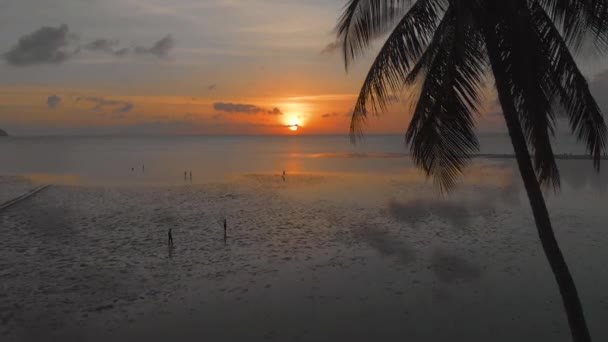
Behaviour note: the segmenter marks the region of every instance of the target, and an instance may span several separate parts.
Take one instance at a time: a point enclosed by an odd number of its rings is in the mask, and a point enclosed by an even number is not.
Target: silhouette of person
[[[282,177],[282,178],[285,183],[286,177],[286,172],[287,171],[283,170]]]
[[[134,172],[134,168],[132,166],[131,171]]]
[[[188,172],[184,171],[184,180],[187,180],[187,173]]]
[[[189,178],[191,182],[192,180],[192,171],[189,172]]]
[[[145,173],[145,166],[146,165],[142,164],[142,173]]]
[[[169,246],[173,246],[173,240],[172,233],[172,229],[170,228],[168,232],[168,244]]]

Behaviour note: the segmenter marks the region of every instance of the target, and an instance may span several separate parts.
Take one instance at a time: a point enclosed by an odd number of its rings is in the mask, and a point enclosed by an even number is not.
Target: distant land
[[[373,158],[404,158],[410,156],[409,154],[405,153],[319,153],[317,154],[305,154],[303,155],[312,158]],[[592,159],[590,155],[578,154],[570,154],[566,153],[564,154],[555,154],[555,159],[562,160],[590,160]],[[471,158],[500,159],[515,159],[515,154],[472,154]],[[608,160],[608,155],[604,155],[600,158],[603,160]]]
[[[0,130],[0,137],[7,137],[9,136],[7,132],[1,129]]]

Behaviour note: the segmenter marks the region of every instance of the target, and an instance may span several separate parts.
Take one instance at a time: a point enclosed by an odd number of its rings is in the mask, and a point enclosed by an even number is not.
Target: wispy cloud
[[[351,117],[352,115],[352,111],[348,111],[350,112],[341,113],[335,112],[327,113],[320,116],[324,119],[340,117]]]
[[[213,108],[218,111],[229,113],[238,113],[252,115],[260,114],[277,115],[283,115],[282,111],[277,107],[270,109],[265,109],[261,107],[251,104],[228,103],[218,102],[213,104]]]
[[[158,41],[153,45],[149,47],[143,46],[135,46],[135,54],[146,55],[151,55],[155,56],[159,58],[167,58],[170,52],[175,46],[175,42],[171,35],[168,35]]]
[[[134,104],[125,101],[111,100],[106,99],[98,97],[80,97],[76,99],[76,102],[85,101],[94,103],[96,105],[92,108],[95,110],[102,111],[109,109],[114,113],[122,113],[122,114],[130,112],[134,109]]]
[[[340,40],[336,40],[336,41],[329,43],[321,50],[321,54],[332,54],[336,52],[342,47],[342,43]]]
[[[49,109],[54,109],[58,107],[62,100],[59,96],[55,95],[52,95],[47,98],[47,105]]]

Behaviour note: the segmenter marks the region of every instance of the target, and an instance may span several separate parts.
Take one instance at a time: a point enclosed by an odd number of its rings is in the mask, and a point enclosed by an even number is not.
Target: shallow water
[[[307,158],[335,165],[315,172],[311,163],[298,170],[289,168],[285,182],[272,164],[265,170],[257,164],[242,172],[226,172],[221,178],[171,184],[163,181],[116,182],[94,176],[90,182],[61,182],[0,214],[0,320],[0,333],[9,341],[65,340],[214,341],[291,341],[381,340],[442,341],[569,341],[568,327],[559,294],[538,241],[530,211],[517,174],[510,160],[476,160],[454,194],[443,198],[405,158]],[[559,161],[563,184],[561,193],[545,192],[556,232],[578,286],[592,334],[598,341],[608,338],[608,296],[604,291],[608,286],[606,213],[608,172],[594,175],[586,161]],[[229,222],[228,240],[223,243],[221,221],[226,216]],[[167,228],[172,228],[176,247],[166,247]],[[33,180],[46,182],[56,180],[47,175]],[[366,163],[368,172],[353,168]],[[149,176],[148,170],[133,177]],[[394,153],[370,150],[366,153]]]
[[[23,137],[0,139],[0,146],[0,174],[25,174],[44,182],[68,184],[141,185],[178,185],[184,182],[184,172],[193,174],[193,184],[224,180],[228,177],[248,173],[281,173],[283,169],[291,172],[322,173],[395,174],[412,165],[402,136],[394,135],[378,136],[370,135],[356,145],[351,144],[348,136],[159,136],[57,137]],[[481,153],[488,154],[512,153],[508,138],[503,135],[480,135]],[[583,146],[575,144],[570,136],[560,136],[554,147],[555,153],[584,153]]]

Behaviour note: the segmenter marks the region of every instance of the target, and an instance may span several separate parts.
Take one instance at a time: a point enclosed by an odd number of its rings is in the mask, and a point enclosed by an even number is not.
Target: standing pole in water
[[[146,165],[142,164],[142,173],[145,173],[145,166]]]
[[[228,219],[224,218],[223,226],[224,230],[224,242],[226,242],[227,238],[227,220]]]
[[[189,174],[190,182],[192,182],[192,171],[190,171]]]
[[[168,232],[168,244],[171,248],[173,245],[173,240],[172,233],[172,229],[170,228]]]

